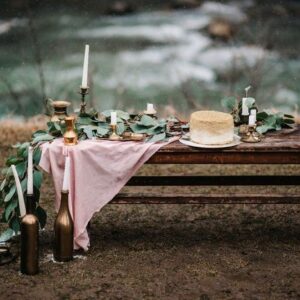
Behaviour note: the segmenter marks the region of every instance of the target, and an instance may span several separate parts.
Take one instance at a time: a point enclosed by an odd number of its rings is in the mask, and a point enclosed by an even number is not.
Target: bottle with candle
[[[66,160],[64,176],[63,187],[61,194],[61,202],[59,210],[54,225],[55,238],[54,243],[54,258],[56,261],[63,262],[69,261],[73,259],[73,244],[74,226],[72,218],[69,209],[68,201],[69,191],[70,169],[70,158],[67,156]]]
[[[38,218],[34,215],[35,209],[35,199],[33,195],[28,194],[27,197],[27,206],[26,204],[27,211],[26,215],[22,218],[21,223],[21,239],[20,270],[22,274],[33,275],[37,274],[39,271],[39,225]]]

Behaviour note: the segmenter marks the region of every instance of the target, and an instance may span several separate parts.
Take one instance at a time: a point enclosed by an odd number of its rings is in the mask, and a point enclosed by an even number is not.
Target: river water
[[[45,85],[44,95],[51,98],[71,100],[73,110],[79,106],[80,98],[78,92],[81,80],[84,46],[87,42],[90,46],[90,80],[91,92],[87,100],[98,109],[117,108],[127,110],[142,110],[148,101],[154,103],[161,113],[171,113],[175,110],[185,115],[197,108],[209,108],[220,109],[220,99],[226,95],[243,96],[243,89],[250,84],[254,85],[253,95],[261,107],[274,107],[291,112],[295,111],[300,103],[299,97],[300,93],[299,81],[300,61],[295,48],[300,42],[296,34],[299,21],[297,17],[288,23],[288,28],[283,28],[284,18],[270,17],[268,32],[264,23],[260,24],[256,17],[248,13],[253,7],[251,0],[227,5],[207,1],[199,9],[158,12],[144,12],[121,17],[111,17],[88,13],[80,13],[66,9],[55,11],[41,11],[33,17],[34,32],[27,17],[0,21],[0,113],[2,117],[8,114],[31,115],[43,112],[43,95],[37,62],[39,53],[42,60],[42,69]],[[231,21],[240,32],[233,38],[226,42],[212,39],[207,33],[206,28],[216,17]],[[272,47],[264,45],[263,33],[267,36],[274,36]],[[32,40],[36,35],[37,45]],[[292,48],[292,55],[286,51]]]

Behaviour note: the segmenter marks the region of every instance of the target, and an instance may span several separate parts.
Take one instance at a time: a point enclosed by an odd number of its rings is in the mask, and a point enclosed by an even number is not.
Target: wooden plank
[[[149,159],[147,163],[158,164],[300,164],[300,126],[298,125],[295,129],[289,130],[284,130],[266,135],[262,142],[253,144],[243,143],[235,147],[223,149],[203,149],[186,146],[177,141],[161,148],[160,150]]]
[[[237,185],[239,186],[252,185],[300,185],[300,176],[271,176],[265,175],[267,176],[137,176],[133,177],[127,182],[126,186],[226,186]]]
[[[217,194],[209,195],[205,194],[201,195],[176,195],[172,194],[158,195],[132,194],[118,194],[109,204],[300,204],[300,195],[294,195],[272,194],[267,195],[251,194],[244,195],[238,194],[221,195]]]

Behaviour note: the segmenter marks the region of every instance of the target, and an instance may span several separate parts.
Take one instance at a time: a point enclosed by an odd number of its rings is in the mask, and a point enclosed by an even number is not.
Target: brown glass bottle
[[[34,215],[35,207],[35,200],[33,195],[27,195],[26,211],[26,215],[22,218],[21,223],[21,251],[20,270],[22,274],[33,275],[37,274],[39,271],[39,225],[38,218]]]
[[[68,201],[68,191],[62,191],[61,196],[61,201],[60,208],[55,221],[54,226],[55,239],[54,240],[54,258],[56,261],[63,262],[69,261],[73,259],[73,239],[74,227],[72,218],[69,210]]]

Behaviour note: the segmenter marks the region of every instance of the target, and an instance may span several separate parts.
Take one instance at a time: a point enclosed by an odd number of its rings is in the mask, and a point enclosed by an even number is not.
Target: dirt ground
[[[300,299],[300,205],[135,205],[108,205],[93,217],[90,231],[91,249],[85,254],[80,253],[71,263],[59,264],[51,262],[53,236],[52,227],[55,214],[53,206],[54,193],[50,177],[46,176],[43,186],[41,203],[48,211],[48,222],[45,230],[40,233],[40,273],[35,277],[19,275],[19,259],[8,265],[0,267],[0,299],[150,299]],[[259,172],[269,174],[300,174],[300,168],[294,165],[284,167],[267,166],[257,167],[235,166],[175,166],[167,165],[163,167],[154,166],[143,168],[140,174],[173,172],[175,174],[255,174]],[[9,150],[2,146],[1,151],[0,167],[2,167]],[[228,189],[202,187],[202,191],[226,192]],[[300,193],[300,188],[282,187],[283,192]],[[17,252],[19,243],[17,239],[13,244],[13,250]],[[263,191],[268,192],[277,188],[271,187]],[[250,190],[243,187],[242,191],[246,193]],[[198,192],[194,187],[191,192]]]

